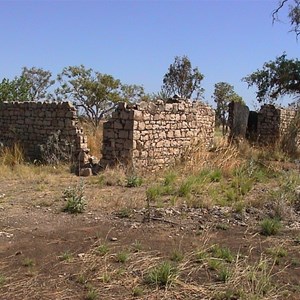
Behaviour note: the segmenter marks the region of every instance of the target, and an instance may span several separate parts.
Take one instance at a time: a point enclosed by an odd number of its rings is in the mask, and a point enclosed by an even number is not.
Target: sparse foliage
[[[290,22],[291,30],[291,31],[295,32],[297,38],[300,34],[300,0],[280,0],[277,8],[275,9],[274,10],[272,14],[273,18],[273,22],[278,21],[279,21],[279,13],[282,9],[284,6],[289,4],[289,10],[288,17]]]
[[[42,68],[36,68],[34,67],[30,68],[24,67],[20,76],[16,76],[13,80],[11,80],[4,78],[0,84],[0,102],[7,101],[9,102],[14,101],[21,101],[19,102],[28,101],[49,100],[53,99],[53,95],[48,92],[49,87],[53,85],[56,81],[51,79],[52,75],[50,71],[43,70]]]
[[[98,127],[101,120],[116,107],[118,102],[123,101],[137,101],[143,96],[144,92],[143,87],[135,85],[122,85],[120,80],[116,79],[112,76],[107,74],[103,74],[94,70],[85,68],[82,64],[79,66],[70,66],[63,69],[62,73],[58,75],[58,80],[61,85],[60,87],[56,89],[56,93],[58,100],[70,100],[77,106],[94,126]]]
[[[267,236],[275,235],[278,233],[282,226],[280,221],[278,219],[274,218],[275,219],[269,218],[265,218],[261,223],[261,234]]]
[[[174,267],[168,262],[162,262],[162,263],[153,268],[147,275],[146,278],[146,283],[150,284],[154,284],[158,286],[169,286],[174,283],[175,280],[177,276],[177,269]]]
[[[22,73],[21,78],[24,78],[29,87],[29,100],[32,101],[50,100],[53,99],[53,95],[47,90],[55,83],[55,80],[51,79],[52,75],[50,71],[39,68],[34,67],[30,68],[24,67]]]
[[[217,105],[216,112],[216,124],[218,125],[222,125],[222,131],[223,135],[225,135],[227,130],[228,114],[228,107],[229,103],[233,101],[236,102],[244,103],[243,98],[238,95],[234,91],[234,87],[228,83],[226,82],[220,82],[215,84],[215,88],[214,93],[212,97]]]
[[[0,86],[0,102],[9,101],[7,102],[17,101],[21,102],[25,101],[29,101],[30,97],[29,90],[30,92],[30,86],[29,84],[24,77],[20,76],[22,77],[16,77],[12,80],[5,78],[1,81]]]
[[[270,61],[264,64],[262,69],[252,73],[244,78],[242,79],[250,86],[256,85],[258,90],[256,96],[258,102],[268,102],[272,103],[277,100],[281,96],[287,95],[299,97],[300,91],[300,61],[297,59],[287,59],[285,52],[284,54],[276,58],[275,61]],[[298,101],[299,104],[299,98]]]
[[[84,185],[81,183],[76,186],[72,187],[67,188],[69,189],[64,190],[63,195],[64,198],[67,202],[63,210],[63,211],[68,212],[72,214],[82,213],[85,209],[86,205],[86,202],[84,194]]]
[[[58,130],[48,137],[44,144],[40,144],[39,146],[40,158],[43,163],[54,165],[58,165],[61,161],[68,161],[72,160],[74,153],[74,145],[66,139],[62,139],[60,130]]]
[[[183,98],[190,99],[195,92],[197,98],[199,98],[202,94],[204,90],[201,86],[201,82],[205,75],[201,74],[197,67],[193,69],[191,63],[187,56],[180,57],[176,55],[174,63],[169,66],[168,72],[164,75],[163,82],[162,91],[160,92],[161,96],[167,98],[176,95]]]

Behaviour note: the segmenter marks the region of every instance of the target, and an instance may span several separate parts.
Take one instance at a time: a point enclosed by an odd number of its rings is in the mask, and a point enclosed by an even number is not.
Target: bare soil
[[[148,184],[135,188],[115,186],[100,186],[94,178],[81,179],[66,172],[56,174],[33,176],[28,178],[2,179],[0,185],[0,299],[196,299],[300,299],[300,247],[299,216],[285,221],[282,230],[276,235],[267,237],[260,234],[259,222],[263,219],[261,212],[255,208],[239,213],[225,207],[190,208],[183,204],[175,206],[165,204],[161,207],[150,208],[150,221],[147,217],[145,190]],[[218,274],[207,262],[199,263],[195,257],[198,250],[210,252],[210,247],[215,244],[229,248],[234,255],[234,261],[230,264],[236,275],[223,282]],[[87,203],[86,210],[81,214],[71,214],[61,211],[65,204],[62,196],[62,190],[84,179]],[[272,286],[264,292],[259,292],[258,284],[254,287],[246,287],[246,283],[238,282],[246,268],[263,260],[269,264],[265,275],[270,277]],[[166,287],[147,283],[147,275],[160,261],[170,261],[178,270],[176,279]],[[257,298],[251,298],[231,291],[244,284],[246,291],[256,289]],[[267,250],[280,247],[286,250],[286,255],[275,259]],[[265,190],[257,186],[248,197],[260,197]],[[121,252],[126,256],[124,263],[119,258]],[[107,247],[107,253],[101,252],[101,246]],[[256,276],[263,276],[258,266]],[[176,252],[180,257],[176,260]],[[255,280],[250,281],[255,285]]]

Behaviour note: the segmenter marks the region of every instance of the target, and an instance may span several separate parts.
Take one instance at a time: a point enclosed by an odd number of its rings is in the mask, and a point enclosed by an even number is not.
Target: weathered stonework
[[[131,106],[121,103],[113,114],[111,119],[104,123],[103,142],[103,147],[101,165],[112,165],[119,163],[129,166],[136,170],[155,170],[173,165],[177,159],[178,160],[194,146],[200,144],[207,148],[213,143],[215,115],[214,109],[200,102],[192,102],[185,100],[179,100],[174,103],[167,103],[159,100],[155,103],[152,102],[148,103],[144,102]]]
[[[281,108],[277,108],[273,105],[263,105],[258,114],[257,129],[257,133],[258,141],[262,144],[269,144],[273,145],[279,142],[283,148],[289,152],[294,152],[300,151],[300,120],[299,111],[293,109]]]
[[[231,130],[230,131],[229,137],[230,139],[235,138],[242,138],[246,136],[248,120],[249,116],[249,108],[243,104],[236,102],[231,102],[229,105],[229,111],[228,124]]]
[[[77,159],[78,153],[83,149],[87,148],[87,141],[79,125],[76,112],[76,108],[69,102],[53,102],[49,103],[33,102],[4,102],[0,104],[0,142],[5,146],[10,146],[16,143],[21,145],[26,156],[30,159],[40,159],[40,146],[46,144],[50,137],[56,134],[59,138],[58,143],[65,148],[67,147],[70,152],[70,157]]]
[[[294,109],[281,108],[277,108],[273,105],[267,104],[262,106],[259,112],[250,112],[248,117],[241,112],[245,111],[246,112],[248,108],[245,105],[244,108],[239,104],[231,102],[229,112],[229,123],[231,131],[230,136],[234,138],[241,137],[263,145],[275,145],[277,144],[283,147],[287,152],[295,153],[300,151],[300,112]],[[244,130],[246,123],[247,125],[247,131]],[[243,130],[236,130],[236,128],[243,128]],[[244,119],[240,117],[244,115]]]

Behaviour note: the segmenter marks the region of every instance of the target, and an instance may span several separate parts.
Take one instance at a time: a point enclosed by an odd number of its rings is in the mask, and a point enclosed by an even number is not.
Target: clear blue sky
[[[0,80],[4,77],[11,78],[20,74],[22,67],[40,67],[50,71],[55,75],[67,66],[82,64],[102,73],[110,74],[124,83],[143,85],[146,91],[150,93],[159,91],[162,84],[162,79],[176,56],[187,55],[191,61],[205,76],[203,82],[205,100],[210,103],[215,83],[225,81],[233,85],[237,93],[251,106],[255,99],[255,88],[248,89],[247,84],[240,79],[261,67],[263,63],[274,59],[285,51],[289,58],[298,58],[300,45],[293,33],[289,33],[289,26],[287,18],[287,6],[280,14],[282,22],[272,25],[272,11],[279,5],[277,0],[164,0],[83,1],[26,1],[0,0],[0,29],[1,35],[0,54]]]

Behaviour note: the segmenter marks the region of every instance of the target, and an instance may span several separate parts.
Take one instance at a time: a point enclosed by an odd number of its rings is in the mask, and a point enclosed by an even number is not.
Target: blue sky
[[[232,84],[239,95],[252,107],[255,102],[255,88],[248,89],[247,84],[240,80],[262,66],[264,62],[274,59],[285,51],[289,58],[298,58],[300,45],[293,33],[289,33],[289,26],[287,18],[287,6],[280,13],[281,22],[272,24],[272,11],[279,5],[277,0],[165,0],[73,1],[26,1],[0,0],[0,28],[1,33],[0,80],[4,77],[11,78],[20,74],[22,67],[40,67],[50,71],[55,75],[67,66],[82,64],[102,73],[110,74],[128,84],[141,84],[148,93],[160,91],[163,77],[176,56],[188,55],[193,67],[197,66],[204,75],[203,86],[205,90],[204,99],[213,104],[212,97],[215,83],[222,81]]]

